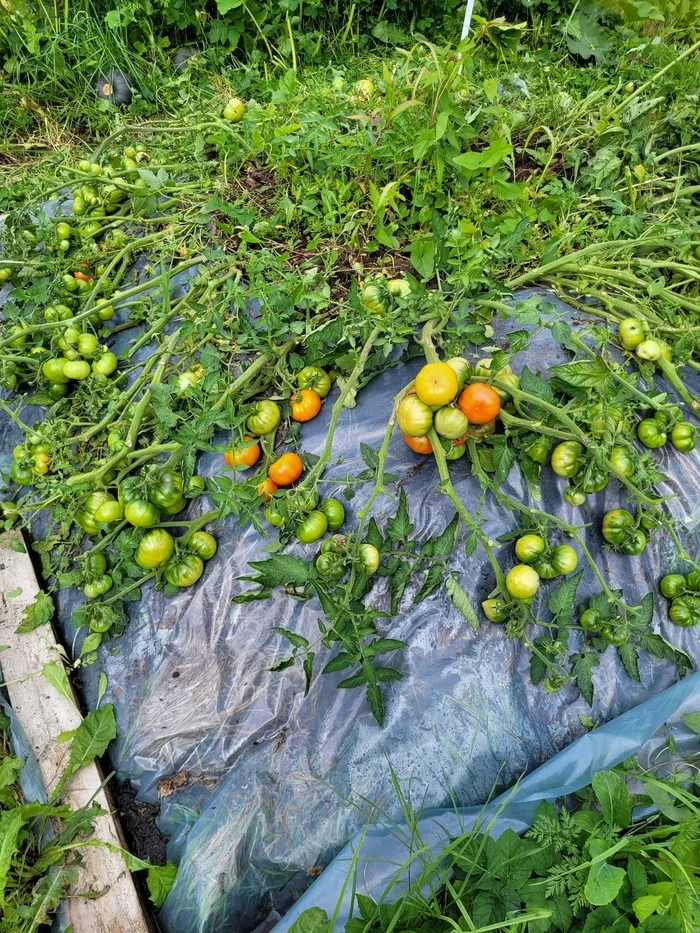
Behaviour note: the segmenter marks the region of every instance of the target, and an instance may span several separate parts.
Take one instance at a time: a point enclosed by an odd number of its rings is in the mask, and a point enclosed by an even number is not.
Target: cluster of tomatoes
[[[103,165],[87,160],[78,161],[77,168],[82,174],[92,176],[94,180],[83,184],[75,191],[72,210],[76,216],[88,218],[81,224],[80,231],[84,236],[92,236],[101,231],[99,219],[115,213],[123,201],[128,197],[129,185],[138,188],[147,188],[147,182],[138,175],[138,164],[149,159],[147,150],[141,145],[125,147],[123,157],[114,160],[114,164]],[[69,235],[65,240],[64,250],[68,249],[70,245]]]
[[[19,485],[31,485],[37,477],[45,475],[49,472],[52,452],[51,446],[41,429],[42,425],[38,425],[36,430],[29,434],[24,443],[17,445],[13,451],[13,461],[10,468],[10,477]]]
[[[678,574],[669,574],[663,577],[659,584],[659,588],[662,595],[671,601],[668,613],[672,622],[682,627],[691,627],[697,625],[700,620],[700,573],[694,571],[685,576]]]
[[[413,387],[399,404],[397,411],[397,423],[408,446],[417,453],[428,454],[434,452],[428,432],[433,429],[444,442],[445,455],[448,460],[455,460],[464,455],[467,437],[478,438],[495,433],[495,419],[501,409],[501,397],[493,387],[479,380],[466,385],[472,374],[470,362],[461,357],[456,357],[444,362],[431,362],[422,367],[417,376]]]
[[[266,500],[264,511],[266,519],[273,525],[280,528],[297,518],[295,534],[300,541],[308,543],[318,540],[328,530],[335,531],[342,525],[345,515],[343,504],[337,499],[326,499],[319,510],[316,492],[301,489],[297,492],[290,489],[302,475],[304,467],[302,459],[296,452],[288,451],[269,464],[257,487],[258,494]],[[224,459],[227,465],[238,470],[245,470],[257,464],[262,454],[260,438],[275,432],[281,421],[282,413],[279,405],[271,399],[263,399],[255,402],[245,422],[246,433],[243,443],[225,452]],[[323,400],[331,390],[331,379],[328,373],[320,367],[306,366],[297,375],[298,390],[290,397],[291,419],[302,424],[311,420],[320,412]]]
[[[552,546],[541,534],[529,533],[517,539],[515,546],[515,555],[521,562],[510,569],[505,579],[508,595],[515,600],[529,602],[533,599],[538,590],[542,579],[549,580],[561,575],[567,575],[573,572],[578,564],[578,553],[569,545]],[[502,597],[493,597],[482,602],[482,608],[487,619],[493,622],[502,623],[507,621],[510,613],[507,602]]]

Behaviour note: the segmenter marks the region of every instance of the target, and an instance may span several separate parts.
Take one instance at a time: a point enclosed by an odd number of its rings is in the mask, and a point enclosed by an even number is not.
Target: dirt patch
[[[141,802],[136,800],[136,791],[130,782],[113,785],[112,789],[120,822],[124,832],[129,850],[139,858],[148,860],[155,865],[163,865],[167,863],[166,848],[167,838],[154,823],[160,812],[160,805]]]

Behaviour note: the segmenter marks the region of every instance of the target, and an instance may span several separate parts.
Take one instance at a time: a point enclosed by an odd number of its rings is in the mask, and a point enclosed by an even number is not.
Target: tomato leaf
[[[571,657],[572,664],[571,671],[579,690],[590,706],[593,706],[594,687],[592,674],[593,668],[599,665],[600,661],[599,654],[592,652],[585,652]]]
[[[639,655],[637,649],[629,642],[617,647],[617,653],[625,669],[631,678],[640,683],[640,677],[638,665],[638,661]]]
[[[308,695],[310,689],[313,672],[313,666],[315,657],[315,653],[313,651],[309,651],[304,659],[302,667],[305,677],[305,688],[304,695]]]
[[[16,631],[17,634],[26,633],[34,630],[50,621],[54,615],[55,609],[54,603],[51,597],[47,594],[40,590],[37,594],[33,603],[25,607],[23,611],[23,620],[18,627]]]
[[[265,587],[301,585],[309,581],[312,575],[311,564],[293,556],[282,554],[276,554],[264,561],[252,561],[248,564],[257,572],[256,582]]]
[[[368,683],[366,694],[371,711],[378,724],[382,727],[384,720],[384,706],[383,699],[380,687],[376,683],[372,684]]]
[[[516,457],[505,436],[495,436],[491,441],[492,453],[496,480],[500,485],[506,480],[515,461]]]
[[[566,578],[549,596],[549,608],[553,616],[561,623],[566,623],[570,622],[572,617],[576,599],[577,591],[583,575],[583,569]]]
[[[556,402],[556,397],[551,387],[548,382],[538,375],[534,374],[526,365],[520,375],[520,386],[523,391],[552,404]]]
[[[305,637],[285,628],[274,626],[273,630],[284,637],[295,647],[309,647],[309,641]]]
[[[562,380],[576,387],[593,388],[600,391],[609,389],[612,381],[610,371],[606,362],[600,355],[592,359],[581,360],[553,367],[552,371]]]
[[[414,528],[409,516],[407,496],[403,487],[400,494],[398,509],[396,515],[387,521],[387,535],[389,539],[395,543],[405,543],[410,536]]]

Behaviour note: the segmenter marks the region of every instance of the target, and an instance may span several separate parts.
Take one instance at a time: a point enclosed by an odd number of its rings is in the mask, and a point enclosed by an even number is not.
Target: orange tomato
[[[297,480],[301,475],[303,468],[303,464],[301,459],[296,453],[288,452],[283,455],[269,467],[268,474],[269,478],[279,487],[288,486]]]
[[[272,481],[268,476],[258,484],[257,489],[258,495],[264,496],[266,502],[271,499],[273,493],[279,488],[276,483]]]
[[[91,276],[79,271],[73,273],[74,278],[82,281],[86,282],[90,281]]]
[[[254,465],[258,460],[261,454],[260,445],[249,436],[245,436],[244,441],[247,443],[244,446],[226,451],[224,455],[224,459],[227,465],[233,467],[241,467],[246,469]]]
[[[292,419],[298,422],[308,422],[317,416],[321,408],[321,397],[314,389],[301,389],[298,393],[294,394],[290,399],[292,411]]]
[[[484,383],[475,382],[466,387],[459,396],[458,407],[472,424],[484,424],[493,420],[499,412],[501,406],[500,399],[496,391],[490,386]]]
[[[431,442],[427,435],[415,436],[411,436],[403,434],[403,438],[407,445],[414,451],[421,454],[427,454],[432,453],[433,450]]]
[[[445,362],[433,362],[425,365],[419,372],[415,381],[416,394],[426,404],[430,406],[443,406],[452,401],[457,394],[459,387],[456,372]]]

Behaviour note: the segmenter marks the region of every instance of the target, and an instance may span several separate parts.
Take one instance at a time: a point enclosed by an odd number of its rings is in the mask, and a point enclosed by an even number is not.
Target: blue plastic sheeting
[[[679,757],[685,749],[688,757],[700,754],[700,737],[678,721],[684,714],[700,710],[700,673],[696,673],[576,741],[486,806],[426,812],[413,829],[402,823],[391,825],[373,824],[352,840],[275,928],[278,933],[285,933],[304,911],[312,907],[320,907],[337,920],[332,929],[342,932],[346,920],[351,916],[353,879],[357,878],[357,892],[380,900],[389,883],[393,883],[389,900],[395,900],[405,886],[406,876],[399,868],[415,857],[416,843],[420,839],[426,861],[438,855],[450,839],[465,833],[477,823],[491,825],[490,834],[496,837],[509,828],[521,834],[530,826],[538,805],[573,793],[588,785],[597,772],[612,768],[630,756],[638,756],[643,767],[667,744],[667,734],[654,736],[666,724],[670,724]]]
[[[286,911],[366,821],[362,798],[396,817],[399,813],[389,763],[425,809],[449,806],[451,794],[460,807],[484,802],[496,782],[506,788],[583,734],[580,713],[604,723],[670,686],[678,678],[672,665],[641,653],[639,684],[624,674],[613,648],[607,649],[593,675],[597,694],[592,711],[572,684],[551,697],[529,682],[529,651],[483,618],[476,634],[441,591],[415,606],[416,585],[408,588],[397,616],[384,622],[383,634],[405,640],[409,647],[390,658],[405,678],[385,686],[386,720],[382,729],[372,719],[362,690],[336,690],[344,674],[316,676],[306,698],[301,669],[270,673],[269,668],[288,653],[288,646],[271,628],[282,625],[315,640],[320,609],[316,600],[296,601],[279,589],[265,602],[239,605],[229,601],[249,585],[238,581],[251,560],[264,560],[266,540],[250,527],[238,528],[232,518],[210,527],[220,544],[200,583],[169,599],[148,585],[140,602],[129,604],[130,625],[122,636],[101,646],[98,662],[79,675],[88,706],[95,706],[99,671],[106,671],[109,685],[105,700],[114,703],[119,732],[110,754],[119,778],[134,781],[141,799],[161,802],[160,827],[171,836],[169,855],[181,863],[177,880],[158,918],[165,933],[213,933],[223,928],[248,933],[273,909]],[[540,502],[535,503],[516,466],[503,487],[510,495],[578,524],[591,523],[585,541],[611,586],[623,589],[629,602],[637,604],[663,574],[676,568],[672,542],[658,534],[643,554],[633,559],[602,549],[599,528],[604,511],[625,503],[623,491],[614,480],[577,510],[563,500],[564,482],[544,468]],[[343,495],[342,479],[364,471],[359,442],[380,448],[394,394],[418,372],[418,360],[388,369],[359,392],[356,408],[343,410],[334,436],[333,458],[320,489],[322,496]],[[402,479],[418,541],[442,531],[454,514],[451,504],[439,491],[434,461],[411,452],[396,431],[386,469]],[[660,491],[677,496],[667,504],[691,553],[697,553],[700,506],[700,455],[681,455],[669,446],[653,453],[668,479]],[[492,540],[515,526],[515,516],[482,493],[465,457],[449,466],[458,493]],[[463,528],[452,561],[476,608],[493,587],[492,571],[481,549],[466,560]],[[570,358],[543,328],[511,365],[543,372]],[[670,624],[665,600],[656,598],[656,629],[700,666],[697,632]],[[335,389],[317,419],[303,427],[303,450],[319,455],[326,438]],[[66,644],[74,642],[69,610],[79,601],[77,592],[62,592],[58,603]],[[196,465],[199,473],[209,477],[223,471],[221,454],[203,454]],[[7,469],[14,440],[12,427],[0,422],[2,466]],[[371,491],[369,483],[359,488],[348,509],[347,531]],[[395,512],[396,499],[380,497],[373,510],[380,525]],[[388,608],[387,580],[378,580],[369,598],[380,609]],[[549,295],[557,314],[580,323],[582,315]],[[587,569],[579,593],[581,600],[598,588],[593,572]],[[187,517],[195,517],[212,506],[206,495],[188,505]],[[494,344],[519,325],[495,320]],[[294,543],[289,552],[311,559],[318,548]],[[174,792],[162,794],[162,780],[178,774]],[[329,655],[318,645],[315,669],[321,671]],[[512,565],[512,545],[501,549],[503,566]],[[133,331],[120,334],[116,352],[133,336]]]

